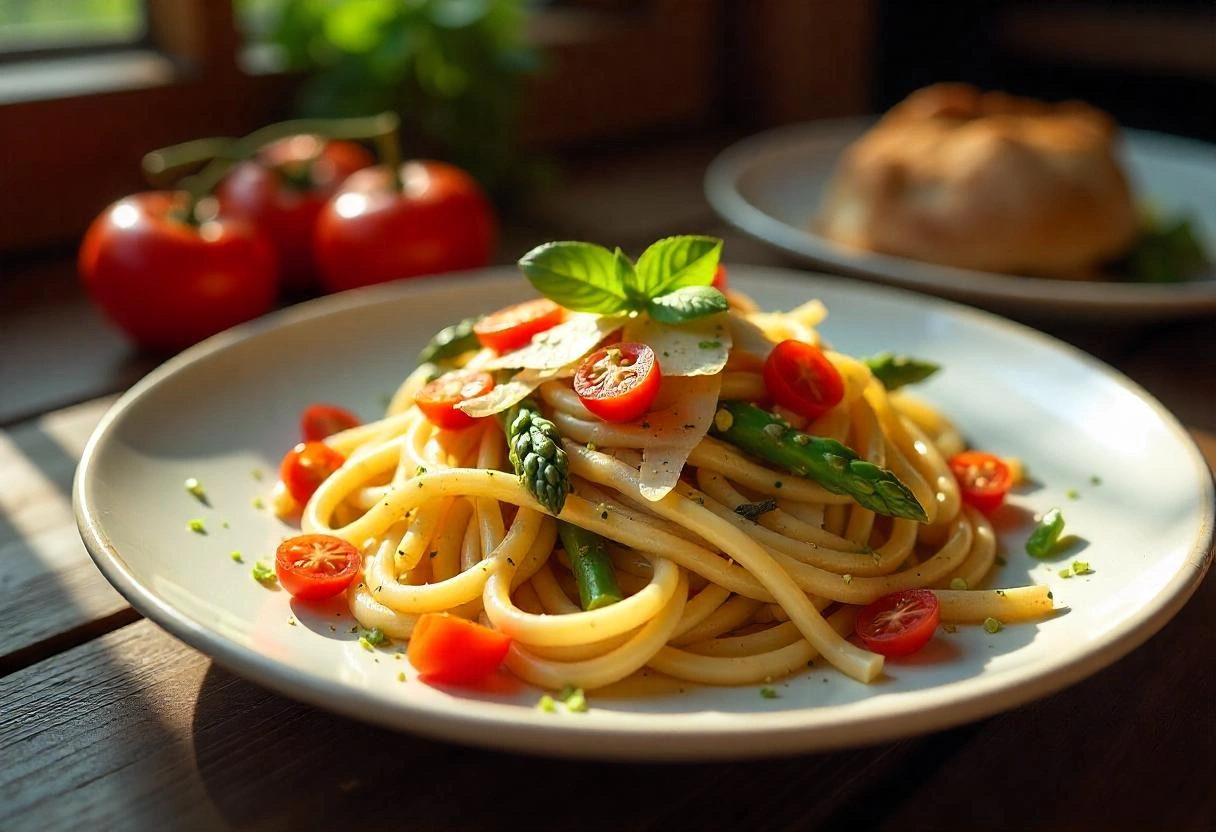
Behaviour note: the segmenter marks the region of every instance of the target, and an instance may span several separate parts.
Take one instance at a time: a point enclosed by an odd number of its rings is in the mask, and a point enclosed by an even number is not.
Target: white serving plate
[[[726,149],[711,164],[704,179],[707,198],[719,215],[749,235],[813,265],[1041,320],[1146,321],[1216,314],[1216,269],[1199,279],[1173,285],[1102,281],[1065,281],[981,272],[848,248],[818,234],[811,226],[840,154],[874,122],[871,118],[821,121],[774,130],[750,137]],[[1211,260],[1216,260],[1216,145],[1140,130],[1124,130],[1121,156],[1137,197],[1166,216],[1187,215],[1206,246]]]
[[[314,610],[253,582],[249,567],[256,556],[270,561],[276,543],[292,529],[250,503],[268,492],[280,455],[297,440],[297,414],[310,401],[344,402],[366,418],[375,417],[433,330],[460,317],[500,307],[530,293],[524,281],[508,269],[412,281],[319,299],[223,333],[168,361],[123,396],[96,428],[77,472],[74,501],[81,534],[100,570],[139,611],[221,664],[288,696],[381,725],[471,744],[557,756],[659,760],[736,758],[810,751],[891,739],[950,726],[1016,706],[1081,679],[1122,656],[1158,630],[1186,602],[1208,565],[1213,523],[1212,479],[1197,449],[1176,420],[1145,392],[1095,360],[1041,334],[981,312],[900,291],[798,272],[737,266],[730,279],[770,308],[790,308],[810,296],[822,297],[832,312],[822,331],[837,347],[857,355],[890,348],[938,361],[945,367],[920,393],[945,408],[977,446],[1024,458],[1042,487],[1013,499],[1000,524],[1005,557],[995,585],[1049,584],[1064,610],[1049,620],[989,634],[974,626],[939,635],[916,660],[890,661],[881,680],[867,687],[819,665],[775,685],[780,698],[762,698],[756,687],[712,688],[651,681],[613,693],[591,693],[588,714],[546,714],[534,709],[540,691],[508,680],[495,693],[461,693],[396,678],[409,664],[389,651],[368,652],[359,646],[342,603]],[[1059,562],[1035,562],[1022,552],[1030,514],[1060,504],[1095,573],[1063,581]],[[213,506],[203,508],[182,487],[187,476],[202,480]],[[195,516],[206,520],[207,536],[186,531]],[[229,559],[234,548],[245,553],[243,566]],[[1075,486],[1082,498],[1069,502],[1064,493]]]

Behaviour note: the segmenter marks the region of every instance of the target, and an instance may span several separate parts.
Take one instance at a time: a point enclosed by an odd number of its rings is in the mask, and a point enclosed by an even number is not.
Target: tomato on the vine
[[[333,292],[409,277],[479,267],[488,264],[495,244],[496,226],[491,205],[475,180],[458,167],[435,161],[410,161],[400,167],[401,190],[397,190],[387,168],[379,166],[362,170],[349,177],[320,213],[314,240],[314,251],[323,286]]]
[[[306,601],[320,600],[334,596],[346,590],[357,575],[361,562],[360,555],[353,545],[338,537],[322,534],[305,534],[286,539],[277,547],[275,563],[278,581],[293,597]]]
[[[807,343],[790,339],[777,344],[765,360],[763,374],[766,390],[775,403],[808,419],[815,419],[839,403],[844,397],[844,385],[840,374],[819,348]]]
[[[422,387],[415,397],[415,403],[430,422],[437,427],[445,429],[461,429],[473,424],[476,418],[456,408],[461,402],[484,395],[492,390],[495,385],[493,376],[488,372],[473,370],[459,370],[446,373]]]
[[[305,408],[301,415],[301,434],[304,441],[318,441],[332,435],[357,426],[361,423],[358,417],[350,411],[339,406],[322,403],[314,403]]]
[[[223,214],[244,219],[264,233],[274,246],[279,259],[283,283],[286,288],[300,290],[311,288],[317,280],[313,259],[313,237],[318,218],[327,201],[349,175],[374,163],[372,155],[360,145],[351,141],[329,140],[313,135],[298,135],[285,138],[262,147],[254,158],[236,165],[220,184],[217,193]]]
[[[285,455],[280,467],[280,478],[293,498],[299,504],[304,505],[324,481],[344,464],[345,458],[342,454],[320,441],[309,441],[298,444]]]
[[[510,306],[485,316],[474,325],[474,331],[481,345],[503,354],[527,345],[534,335],[560,324],[564,316],[563,308],[547,298],[540,298]]]
[[[999,457],[990,453],[972,450],[958,453],[949,460],[949,466],[959,484],[963,501],[987,515],[999,508],[1013,484],[1012,474],[1007,464]]]
[[[855,622],[855,632],[867,649],[888,657],[906,656],[919,650],[932,638],[940,619],[940,604],[935,593],[926,589],[911,589],[887,595],[869,604],[860,611]]]
[[[649,410],[657,395],[661,384],[661,369],[652,349],[644,343],[621,342],[596,351],[586,358],[579,367],[573,379],[573,387],[581,402],[592,413],[608,422],[628,422],[637,419]]]
[[[511,646],[511,640],[507,635],[474,622],[446,614],[426,613],[419,618],[410,637],[407,655],[409,660],[424,681],[458,685],[474,684],[485,679],[495,672],[505,658]]]
[[[178,350],[225,329],[268,312],[274,306],[277,290],[277,263],[272,246],[258,231],[241,221],[222,217],[193,224],[172,216],[188,202],[185,193],[147,192],[126,197],[107,208],[92,224],[85,235],[77,264],[85,288],[104,313],[140,346],[159,351]]]

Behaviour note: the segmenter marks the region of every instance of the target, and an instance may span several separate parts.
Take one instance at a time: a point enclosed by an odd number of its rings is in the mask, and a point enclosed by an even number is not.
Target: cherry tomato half
[[[305,442],[322,440],[332,435],[362,424],[359,419],[353,412],[339,406],[322,403],[315,403],[308,406],[301,415],[301,435]]]
[[[504,634],[468,620],[445,614],[426,613],[419,618],[410,637],[407,656],[424,681],[457,685],[478,683],[494,673],[504,660],[511,645],[511,639]]]
[[[321,212],[314,237],[314,251],[323,287],[332,292],[404,278],[483,266],[489,262],[495,245],[496,226],[491,206],[476,181],[457,167],[434,161],[407,161],[400,169],[403,189],[397,192],[385,167],[368,168],[351,175]]]
[[[169,192],[145,192],[124,198],[107,208],[88,228],[81,247],[78,264],[83,285],[105,314],[140,346],[157,351],[176,351],[225,329],[268,312],[274,305],[278,281],[275,255],[269,241],[243,221],[221,218],[194,225],[172,218],[170,213],[184,204],[185,195]]]
[[[949,459],[949,466],[959,484],[963,501],[986,515],[990,514],[1000,507],[1013,484],[1012,476],[1008,465],[996,455],[979,451],[964,451]]]
[[[712,280],[711,286],[721,291],[726,291],[729,285],[727,272],[723,264],[719,264],[716,269],[714,276]]]
[[[313,258],[313,237],[318,218],[327,201],[350,174],[375,163],[371,154],[356,142],[328,141],[313,135],[296,135],[263,147],[254,159],[239,164],[227,175],[217,190],[222,215],[244,219],[267,236],[277,252],[284,287],[296,291],[311,289],[317,281]]]
[[[932,638],[940,619],[940,603],[932,591],[924,589],[911,589],[887,595],[869,604],[860,611],[855,623],[855,632],[868,650],[890,657],[906,656],[919,650]]]
[[[661,381],[661,369],[652,349],[646,344],[623,342],[598,350],[587,357],[579,367],[573,379],[573,387],[583,405],[592,413],[608,422],[627,422],[635,420],[648,411],[657,396]]]
[[[808,419],[814,419],[831,409],[844,398],[844,385],[840,375],[834,366],[816,346],[797,340],[786,340],[776,345],[765,361],[763,374],[766,390],[776,403]]]
[[[280,467],[280,478],[293,498],[301,505],[305,504],[324,481],[345,463],[345,458],[342,454],[320,441],[308,441],[297,445],[285,455]]]
[[[415,397],[415,402],[426,418],[437,427],[447,429],[460,429],[472,425],[477,419],[456,408],[459,403],[485,394],[491,391],[495,385],[493,377],[489,372],[471,370],[457,370],[445,374],[425,385]]]
[[[564,316],[563,308],[549,299],[541,298],[514,305],[485,316],[475,324],[474,331],[481,345],[501,354],[523,347],[531,341],[532,337],[561,323]]]
[[[276,574],[280,583],[293,597],[307,601],[319,600],[331,597],[344,591],[358,574],[361,558],[355,547],[341,538],[322,534],[306,534],[289,538],[280,544],[276,552]]]

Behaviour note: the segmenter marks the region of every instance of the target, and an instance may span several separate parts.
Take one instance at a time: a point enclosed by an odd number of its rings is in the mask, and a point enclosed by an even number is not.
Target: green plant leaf
[[[614,261],[617,277],[626,294],[635,306],[642,307],[648,298],[638,290],[638,280],[634,264],[618,246],[614,252]]]
[[[636,268],[638,276],[639,293],[646,297],[655,298],[686,286],[709,286],[713,279],[722,249],[722,239],[704,236],[677,236],[659,240],[647,248],[638,260]]]
[[[647,310],[654,320],[668,324],[678,324],[694,320],[728,310],[727,298],[718,290],[708,286],[686,286],[652,299],[648,302]]]
[[[573,311],[607,314],[619,313],[635,308],[619,273],[617,259],[613,252],[601,246],[583,242],[559,241],[544,244],[530,251],[519,260],[519,266],[532,285],[544,296]]]

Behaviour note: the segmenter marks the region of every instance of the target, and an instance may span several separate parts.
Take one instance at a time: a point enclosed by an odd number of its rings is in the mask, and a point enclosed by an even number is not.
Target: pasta
[[[718,685],[758,684],[787,675],[820,658],[854,679],[870,683],[883,672],[884,658],[849,639],[860,608],[892,593],[925,587],[936,591],[942,622],[1025,621],[1045,616],[1053,606],[1045,587],[1029,586],[997,591],[981,588],[993,567],[997,540],[987,517],[964,502],[946,460],[965,446],[955,427],[927,404],[887,390],[864,361],[825,349],[821,353],[841,379],[841,399],[812,420],[777,408],[778,431],[797,445],[803,436],[839,441],[872,469],[891,473],[923,509],[923,519],[887,515],[813,478],[792,473],[728,441],[729,403],[766,399],[766,378],[760,371],[779,340],[822,345],[815,326],[827,312],[816,301],[790,313],[762,313],[744,296],[730,292],[731,306],[708,337],[720,366],[699,375],[664,376],[654,407],[636,419],[610,423],[591,412],[574,388],[571,353],[579,359],[612,335],[608,327],[582,326],[590,347],[565,349],[560,368],[533,357],[531,369],[516,370],[494,349],[472,349],[448,360],[450,369],[494,368],[501,388],[517,384],[559,432],[570,486],[556,518],[512,467],[502,420],[486,416],[455,430],[435,426],[416,401],[428,378],[426,367],[406,377],[380,420],[331,435],[324,442],[346,459],[300,507],[279,484],[274,505],[283,514],[299,510],[302,532],[337,536],[359,549],[363,567],[346,594],[356,620],[393,638],[409,639],[422,614],[445,613],[480,622],[511,637],[505,665],[519,678],[543,687],[601,688],[647,668],[688,682]],[[572,553],[562,544],[558,520],[602,540],[620,598],[602,606],[584,609]]]

